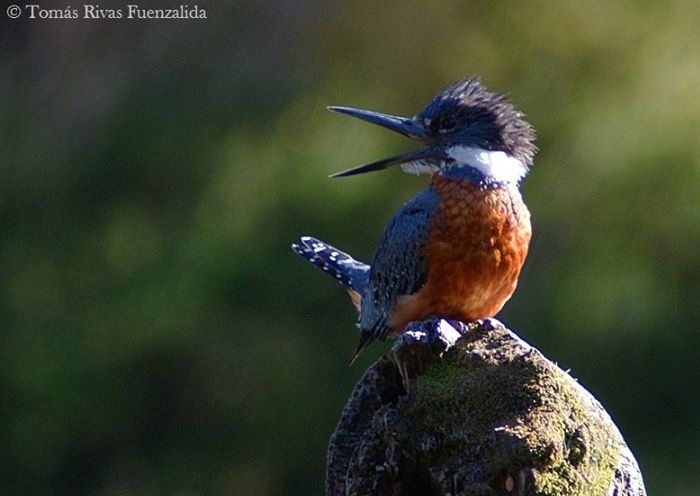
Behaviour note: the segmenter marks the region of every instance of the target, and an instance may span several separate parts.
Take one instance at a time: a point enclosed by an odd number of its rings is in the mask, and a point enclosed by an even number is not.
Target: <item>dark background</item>
[[[322,493],[326,444],[355,381],[386,346],[373,345],[351,369],[345,363],[355,344],[354,312],[341,288],[294,256],[287,246],[299,235],[313,234],[367,260],[391,214],[428,181],[393,171],[330,181],[328,174],[413,147],[408,139],[324,110],[331,103],[413,115],[443,86],[466,75],[479,74],[490,89],[508,92],[538,130],[541,151],[522,191],[533,215],[535,235],[519,289],[499,317],[591,389],[611,413],[639,460],[651,494],[686,495],[698,491],[700,314],[700,3],[693,1],[486,2],[272,0],[197,3],[207,10],[207,20],[12,20],[0,9],[0,490],[3,494],[176,495],[306,495]],[[143,8],[177,5],[164,0],[140,3]],[[40,5],[58,9],[70,4],[53,2]]]

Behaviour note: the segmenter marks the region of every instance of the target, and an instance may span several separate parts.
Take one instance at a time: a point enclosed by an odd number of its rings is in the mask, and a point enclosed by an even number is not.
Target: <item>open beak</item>
[[[389,115],[367,110],[358,109],[346,107],[330,106],[329,110],[351,116],[383,127],[411,138],[422,142],[427,141],[428,136],[423,126],[414,119],[410,118]],[[393,166],[428,158],[430,154],[429,147],[422,147],[415,150],[366,164],[344,171],[333,174],[329,177],[342,177],[380,170]]]

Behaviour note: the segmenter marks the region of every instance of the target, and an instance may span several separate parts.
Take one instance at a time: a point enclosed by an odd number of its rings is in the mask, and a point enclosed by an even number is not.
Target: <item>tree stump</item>
[[[490,320],[472,324],[434,320],[411,324],[406,332],[394,342],[393,349],[369,368],[353,391],[330,442],[327,461],[326,496],[489,495],[579,495],[644,496],[646,492],[637,463],[617,428],[598,401],[575,380],[497,321]]]

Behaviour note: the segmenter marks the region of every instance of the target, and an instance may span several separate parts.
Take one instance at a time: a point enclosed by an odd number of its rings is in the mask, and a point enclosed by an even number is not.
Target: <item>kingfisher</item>
[[[330,106],[329,110],[381,126],[417,141],[421,145],[416,149],[331,175],[341,177],[381,170],[398,164],[405,173],[431,175],[429,185],[403,205],[385,227],[369,265],[357,260],[348,254],[316,238],[305,236],[291,246],[296,253],[333,277],[346,288],[359,313],[360,341],[350,359],[351,365],[370,342],[400,335],[408,323],[432,317],[471,322],[494,317],[514,293],[531,238],[530,214],[518,188],[532,166],[536,150],[534,129],[504,94],[489,91],[476,76],[455,82],[441,91],[414,117],[403,117],[350,107]]]

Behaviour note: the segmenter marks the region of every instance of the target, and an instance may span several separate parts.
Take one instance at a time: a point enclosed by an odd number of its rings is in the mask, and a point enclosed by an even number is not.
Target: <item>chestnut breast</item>
[[[398,332],[410,321],[423,319],[431,315],[470,321],[491,317],[498,313],[515,290],[519,274],[526,257],[531,236],[530,216],[516,185],[473,181],[459,177],[451,177],[438,173],[431,179],[431,188],[437,193],[439,200],[431,217],[427,240],[422,254],[428,266],[427,281],[416,294],[400,296],[390,318],[391,327]]]

